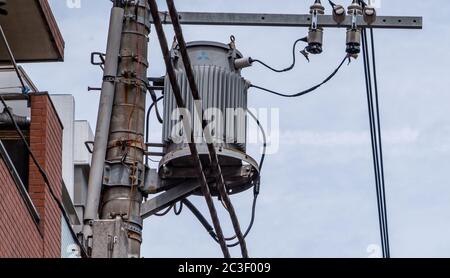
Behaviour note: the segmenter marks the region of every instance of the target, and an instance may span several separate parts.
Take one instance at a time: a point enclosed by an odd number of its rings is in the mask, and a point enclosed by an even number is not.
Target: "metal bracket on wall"
[[[201,12],[180,12],[180,23],[184,25],[207,25],[230,26],[250,26],[273,27],[310,27],[312,22],[312,16],[309,14],[300,15],[294,14],[269,14],[247,13],[223,13]],[[423,17],[394,16],[378,16],[376,21],[371,24],[366,23],[363,16],[357,16],[357,25],[360,27],[390,29],[422,29]],[[334,19],[332,15],[317,15],[318,26],[329,28],[347,28],[352,26],[352,17],[346,16],[345,20],[341,23],[337,23]],[[165,12],[161,12],[160,16],[163,24],[172,24],[170,17]],[[150,23],[153,23],[153,19],[151,19]]]

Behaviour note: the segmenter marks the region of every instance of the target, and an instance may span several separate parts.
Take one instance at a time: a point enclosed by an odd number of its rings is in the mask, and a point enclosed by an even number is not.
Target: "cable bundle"
[[[367,30],[363,29],[362,32],[362,41],[364,64],[366,88],[368,103],[368,107],[373,159],[375,179],[379,220],[380,232],[382,246],[383,258],[390,258],[390,252],[388,228],[387,211],[386,205],[385,182],[381,128],[378,89],[376,67],[375,47],[373,29],[370,29],[371,52],[369,56],[369,50]]]

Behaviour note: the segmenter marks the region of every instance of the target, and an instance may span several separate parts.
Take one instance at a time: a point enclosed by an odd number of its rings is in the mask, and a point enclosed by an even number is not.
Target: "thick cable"
[[[182,201],[187,206],[196,217],[215,241],[218,242],[217,236],[215,235],[214,231],[211,226],[199,210],[190,202],[186,198]],[[256,211],[257,199],[259,195],[259,181],[256,182],[258,183],[254,188],[254,194],[252,207],[251,218],[249,225],[244,234],[244,238],[248,238],[247,237],[253,228],[256,217]],[[261,173],[263,166],[267,143],[266,138],[266,133],[263,127],[260,122],[254,114],[250,110],[246,110],[256,122],[263,136],[263,141],[264,143],[263,148],[263,152],[260,161],[259,168]],[[225,238],[226,241],[230,241],[236,239],[237,237],[236,235],[232,237]],[[238,242],[231,244],[226,245],[231,248],[240,244]]]
[[[199,111],[202,120],[202,126],[207,143],[207,145],[210,156],[211,165],[216,175],[216,182],[218,191],[228,210],[232,224],[240,244],[242,256],[248,259],[248,251],[246,245],[236,213],[227,191],[219,162],[218,156],[214,145],[211,139],[211,133],[207,121],[203,119],[203,111]],[[190,90],[194,100],[197,101],[201,100],[195,79],[189,55],[187,51],[187,47],[179,20],[179,16],[173,0],[166,0],[168,8],[172,21],[172,23],[179,46],[188,81],[190,86]]]
[[[386,201],[385,192],[384,166],[382,153],[381,128],[378,95],[378,89],[376,77],[376,66],[373,67],[374,73],[374,82],[372,82],[372,77],[369,54],[367,37],[367,33],[364,28],[362,31],[362,40],[364,64],[365,75],[369,117],[372,149],[374,169],[377,198],[377,202],[382,250],[384,258],[390,258],[390,251],[388,231]],[[373,36],[371,36],[372,40],[372,63],[375,63],[375,53]],[[375,82],[375,94],[373,86]]]
[[[158,116],[158,112],[156,110],[158,106],[158,103],[165,97],[161,96],[154,101],[152,103],[147,111],[146,120],[146,141],[148,144],[150,137],[150,118],[151,112],[155,106],[155,110]],[[150,160],[148,155],[146,155],[146,165],[148,165],[149,160]]]
[[[275,69],[275,68],[270,66],[264,62],[258,59],[251,59],[251,62],[254,63],[258,63],[271,70],[277,73],[282,73],[287,72],[291,70],[295,67],[296,63],[296,48],[298,43],[303,41],[306,39],[302,38],[295,41],[293,45],[292,50],[293,61],[291,65],[286,68],[282,69]]]
[[[346,55],[339,65],[325,80],[318,84],[308,89],[295,94],[285,94],[259,86],[251,84],[250,87],[264,91],[278,96],[289,98],[293,98],[302,96],[312,92],[316,90],[331,80],[339,71],[345,62],[349,57],[350,56]]]
[[[387,258],[390,258],[390,250],[389,233],[387,215],[387,210],[385,188],[385,181],[384,160],[382,144],[382,138],[381,121],[379,105],[379,101],[378,80],[376,62],[375,46],[374,37],[374,33],[372,28],[370,28],[371,47],[372,53],[372,59],[373,75],[374,83],[376,115],[377,121],[378,123],[377,128],[378,134],[379,150],[381,178],[381,186],[382,204],[385,224],[385,238],[387,249],[386,247],[387,254]]]
[[[205,199],[212,219],[213,225],[218,237],[222,252],[225,258],[231,258],[230,254],[224,238],[223,233],[217,213],[204,172],[203,165],[200,159],[198,151],[193,139],[193,133],[190,136],[188,145],[194,161],[201,186],[202,193]],[[174,68],[171,59],[168,44],[159,14],[158,6],[155,0],[148,0],[150,6],[155,28],[157,33],[164,59],[167,70],[167,73],[172,86],[172,91],[175,97],[178,108],[182,109],[186,108],[182,97],[180,88],[178,84]],[[185,128],[185,130],[190,130],[189,128]],[[185,121],[182,122],[186,125]]]

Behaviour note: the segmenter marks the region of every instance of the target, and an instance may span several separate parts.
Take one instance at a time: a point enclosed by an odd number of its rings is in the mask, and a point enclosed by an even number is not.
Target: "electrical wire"
[[[295,67],[296,63],[296,48],[298,43],[303,41],[304,43],[305,39],[306,38],[302,38],[295,41],[292,48],[292,53],[293,61],[291,65],[286,68],[282,69],[276,69],[270,66],[264,62],[258,59],[252,59],[250,58],[251,63],[258,63],[271,70],[277,73],[282,73],[287,72],[291,70]]]
[[[193,135],[192,133],[188,144],[197,172],[201,186],[201,190],[207,204],[211,217],[220,245],[223,254],[225,258],[230,258],[231,256],[225,240],[223,234],[222,228],[217,213],[205,175],[203,165],[198,152],[197,147],[193,140]],[[186,108],[176,76],[173,64],[172,63],[168,44],[159,13],[158,5],[155,0],[148,0],[148,1],[153,19],[155,28],[159,41],[167,71],[168,77],[172,86],[172,91],[174,95],[178,108],[182,109]]]
[[[150,106],[147,112],[146,119],[146,142],[149,142],[150,132],[150,116],[151,112],[155,106],[155,110],[157,115],[159,114],[157,110],[158,104],[162,99],[163,101],[164,96],[162,96],[153,101],[153,102]],[[148,165],[148,161],[153,161],[148,157],[150,156],[146,155],[146,165]],[[162,120],[161,118],[161,122],[162,124]],[[153,162],[155,162],[154,160]]]
[[[206,219],[202,214],[188,199],[181,200],[186,206],[196,217],[202,225],[215,241],[218,243],[219,241],[216,234],[215,235],[214,230]],[[258,180],[254,188],[254,192],[253,197],[254,195],[252,206],[251,219],[249,224],[243,236],[247,238],[253,228],[256,217],[256,209],[257,201],[260,191],[260,181]],[[264,144],[262,156],[261,156],[259,168],[261,173],[264,161],[266,150],[267,143],[266,138],[266,133],[263,127],[260,122],[254,114],[250,110],[246,110],[256,122],[263,136]],[[240,244],[238,242],[230,244],[227,244],[227,247],[235,247]],[[237,238],[236,234],[234,237],[225,238],[226,241],[231,241]]]
[[[199,210],[187,199],[183,199],[181,202],[190,210],[199,221],[215,242],[219,243],[218,238],[212,227],[207,220]],[[247,229],[243,235],[244,238],[247,238],[253,228],[256,217],[256,209],[258,194],[255,194],[253,200],[252,206],[251,219]],[[227,244],[227,247],[232,248],[241,244],[238,240],[237,242],[233,243]],[[232,237],[225,238],[226,241],[234,241],[237,237],[236,235]]]
[[[164,211],[160,213],[156,213],[153,215],[160,217],[167,215],[172,209],[173,207],[173,205],[170,206]]]
[[[175,203],[173,207],[173,208],[175,215],[179,216],[179,214],[180,216],[183,210],[183,202],[180,202],[180,205],[178,209],[177,208]]]
[[[389,234],[388,229],[387,214],[385,188],[385,182],[384,167],[382,145],[381,126],[379,106],[379,100],[376,69],[375,44],[374,41],[373,30],[370,28],[371,50],[372,58],[369,57],[369,50],[367,36],[367,32],[364,28],[362,31],[362,42],[366,88],[368,103],[368,107],[372,150],[374,169],[375,181],[377,197],[377,204],[379,225],[383,256],[385,258],[390,258]],[[373,68],[371,69],[370,61],[371,59]],[[373,69],[373,83],[371,70],[372,71]]]
[[[372,53],[372,60],[374,80],[375,97],[375,101],[377,114],[376,113],[378,124],[378,140],[380,143],[379,150],[380,154],[381,176],[381,192],[383,203],[383,207],[384,207],[383,211],[385,222],[385,232],[387,251],[387,256],[390,257],[390,252],[389,233],[387,215],[387,209],[385,187],[385,180],[384,163],[382,143],[381,120],[380,121],[379,101],[378,80],[376,63],[375,44],[374,33],[372,28],[370,28],[371,45]]]
[[[316,90],[331,80],[339,71],[340,70],[347,59],[351,59],[349,55],[346,55],[345,57],[338,66],[325,80],[318,84],[308,89],[298,93],[294,94],[285,94],[259,86],[251,84],[250,87],[253,88],[261,90],[275,95],[288,98],[293,98],[302,96],[312,92]]]
[[[162,125],[163,121],[163,120],[159,111],[159,109],[157,105],[155,104],[159,101],[154,90],[149,88],[147,88],[151,96],[153,103],[155,107],[156,116],[160,124],[161,123]]]
[[[259,120],[254,113],[247,109],[247,113],[252,117],[258,126],[263,137],[263,151],[260,159],[259,168],[261,174],[266,155],[267,145],[267,138],[266,133],[262,125]]]
[[[72,223],[71,222],[67,215],[63,205],[57,196],[50,184],[47,174],[40,164],[36,157],[32,151],[30,146],[26,138],[20,128],[18,124],[10,110],[5,100],[0,93],[0,100],[5,109],[6,112],[10,118],[16,131],[23,142],[33,162],[34,163],[43,179],[44,182],[48,189],[51,196],[57,204],[57,205],[63,216],[68,223]]]

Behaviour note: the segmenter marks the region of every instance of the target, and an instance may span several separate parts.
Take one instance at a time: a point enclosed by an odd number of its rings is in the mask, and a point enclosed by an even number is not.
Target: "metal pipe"
[[[7,107],[6,106],[1,114],[0,112],[0,125],[14,126],[14,124],[13,120],[15,120],[18,126],[28,126],[30,125],[30,121],[27,117],[15,115],[13,112],[12,108]],[[11,118],[7,112],[6,109],[8,109],[13,116],[13,119],[11,119]]]
[[[109,131],[114,100],[115,84],[115,79],[117,75],[122,32],[124,15],[124,9],[119,7],[113,7],[111,13],[105,64],[103,81],[98,114],[93,155],[92,156],[91,167],[89,179],[86,209],[84,217],[84,235],[85,239],[92,235],[91,225],[91,221],[97,218],[102,186],[104,166],[107,148]]]

